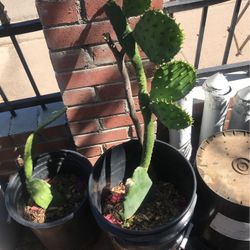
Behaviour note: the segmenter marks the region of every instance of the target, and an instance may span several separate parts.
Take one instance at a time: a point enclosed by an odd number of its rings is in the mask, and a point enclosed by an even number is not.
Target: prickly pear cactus
[[[123,3],[123,9],[122,9],[126,17],[138,16],[139,15],[143,14],[145,11],[149,9],[151,2],[151,0],[124,0]]]
[[[159,118],[163,125],[171,129],[183,129],[192,124],[192,117],[187,113],[178,105],[175,103],[169,103],[163,100],[158,100],[160,101],[153,102],[151,108],[152,108],[155,115]]]
[[[139,98],[145,125],[144,128],[144,138],[142,154],[140,166],[136,168],[130,180],[133,185],[130,185],[123,204],[124,211],[122,216],[125,220],[131,217],[137,210],[146,196],[152,183],[147,172],[150,164],[154,143],[154,131],[153,112],[163,124],[169,128],[180,129],[184,128],[192,124],[192,118],[179,106],[174,102],[184,97],[194,86],[196,76],[193,67],[184,62],[178,61],[171,61],[175,55],[179,52],[183,41],[183,34],[178,24],[174,20],[159,10],[148,10],[151,1],[147,0],[124,0],[122,9],[116,4],[115,0],[109,0],[106,6],[105,10],[116,33],[119,42],[131,60],[135,70],[139,86]],[[155,74],[152,84],[151,94],[147,89],[147,80],[138,48],[137,43],[146,54],[152,63],[157,64],[158,69]],[[134,30],[131,29],[127,18],[136,15],[142,15]]]
[[[173,101],[177,101],[184,97],[191,91],[195,84],[196,74],[194,68],[190,65],[182,61],[174,61],[169,63],[163,64],[158,68],[154,75],[150,96],[151,100],[163,99],[168,102]]]
[[[133,35],[136,41],[152,62],[159,64],[166,62],[170,60],[177,54],[181,47],[183,40],[183,34],[180,28],[173,19],[166,15],[162,11],[150,10],[143,15],[133,31]]]

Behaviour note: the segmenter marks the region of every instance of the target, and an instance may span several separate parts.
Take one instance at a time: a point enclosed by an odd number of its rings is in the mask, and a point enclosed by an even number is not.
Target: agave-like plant
[[[124,199],[122,216],[124,220],[128,219],[137,211],[148,192],[152,184],[152,182],[148,174],[155,138],[153,113],[167,128],[178,129],[182,129],[192,124],[192,118],[176,102],[187,95],[195,85],[196,74],[194,68],[186,62],[172,60],[175,55],[179,52],[183,41],[183,33],[178,24],[172,18],[165,14],[160,10],[150,10],[151,0],[124,0],[122,8],[117,4],[115,0],[109,0],[105,7],[105,11],[112,25],[122,49],[130,59],[136,73],[139,87],[139,101],[141,110],[144,120],[144,130],[142,154],[140,164],[134,171],[133,176],[126,181],[127,191]],[[150,93],[147,88],[147,79],[138,47],[143,50],[151,62],[155,63],[157,68],[152,81],[152,87]],[[129,23],[129,17],[141,15],[140,19],[133,30]]]
[[[35,178],[32,176],[33,170],[33,152],[35,144],[36,143],[39,132],[45,127],[61,116],[66,110],[66,108],[63,108],[63,109],[53,112],[46,120],[41,123],[33,133],[31,133],[27,139],[25,146],[24,153],[24,171],[26,180],[26,184],[27,190],[34,202],[38,205],[44,209],[47,209],[53,198],[53,196],[50,184],[44,180],[43,180],[39,178]]]

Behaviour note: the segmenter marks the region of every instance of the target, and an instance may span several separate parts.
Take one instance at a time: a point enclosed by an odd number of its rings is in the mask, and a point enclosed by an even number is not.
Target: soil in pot
[[[158,181],[160,182],[155,183],[151,189],[151,191],[146,199],[141,206],[137,211],[129,220],[123,221],[120,215],[123,209],[122,205],[126,191],[125,185],[121,183],[110,190],[104,189],[103,194],[102,201],[102,212],[105,218],[111,223],[127,229],[139,231],[148,230],[161,226],[173,220],[181,214],[184,210],[187,204],[185,199],[176,189],[173,184],[166,182]]]
[[[54,221],[64,217],[69,214],[77,208],[79,207],[83,199],[86,195],[86,184],[83,180],[79,178],[74,175],[64,174],[59,174],[52,178],[47,180],[51,187],[53,195],[54,193],[54,198],[49,206],[46,210],[42,208],[35,204],[33,200],[29,198],[24,198],[25,202],[24,209],[24,217],[28,220],[37,223],[41,223]]]

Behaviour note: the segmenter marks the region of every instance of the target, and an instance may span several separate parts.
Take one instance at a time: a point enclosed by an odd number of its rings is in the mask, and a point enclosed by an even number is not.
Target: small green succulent
[[[45,121],[41,123],[38,127],[33,133],[29,135],[26,142],[24,152],[24,171],[26,179],[26,184],[27,190],[34,202],[38,205],[44,209],[47,209],[53,198],[53,197],[50,184],[45,181],[41,179],[32,177],[33,169],[33,161],[32,152],[34,148],[37,138],[39,132],[45,127],[61,116],[66,110],[66,108],[63,108],[63,109],[53,112]]]
[[[149,10],[151,4],[151,0],[124,0],[122,8],[117,5],[115,0],[109,0],[104,8],[116,34],[118,41],[130,59],[135,69],[136,74],[139,86],[139,101],[144,120],[144,130],[143,147],[140,165],[135,170],[131,178],[127,180],[128,191],[123,204],[123,219],[126,220],[132,216],[136,212],[150,189],[152,182],[148,174],[148,170],[152,155],[155,139],[154,130],[153,113],[167,127],[173,129],[182,129],[192,124],[192,118],[176,102],[187,95],[195,85],[196,74],[194,68],[186,62],[173,60],[173,58],[180,50],[183,40],[184,35],[178,24],[172,18],[165,14],[160,10]],[[138,46],[143,50],[151,62],[155,63],[157,68],[153,79],[151,93],[147,88],[147,81],[142,61],[139,53]],[[129,24],[129,17],[138,15],[142,15],[141,16],[133,31]]]

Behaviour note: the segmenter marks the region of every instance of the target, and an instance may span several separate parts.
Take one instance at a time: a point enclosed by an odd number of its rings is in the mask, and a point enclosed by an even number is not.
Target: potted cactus
[[[192,119],[176,102],[185,96],[195,86],[196,73],[192,66],[185,62],[172,60],[180,49],[183,41],[183,32],[173,19],[159,10],[149,10],[151,2],[150,0],[142,1],[124,0],[122,8],[113,0],[109,0],[105,6],[105,10],[122,48],[119,52],[109,34],[105,34],[104,36],[118,63],[119,69],[126,83],[128,82],[124,54],[128,56],[135,70],[139,87],[138,97],[144,121],[144,133],[141,139],[142,145],[137,141],[131,141],[107,151],[97,162],[89,182],[89,187],[91,207],[97,221],[101,227],[111,235],[114,240],[114,244],[127,249],[169,249],[179,244],[184,232],[193,212],[196,201],[196,182],[194,173],[190,164],[180,153],[168,144],[155,140],[154,114],[167,128],[182,129],[192,124]],[[145,72],[140,54],[139,47],[156,66],[156,70],[152,82],[151,91],[148,90]],[[141,16],[133,31],[129,23],[129,17],[141,15]],[[168,218],[164,217],[169,211],[173,211]]]
[[[43,122],[38,127],[34,132],[29,135],[25,145],[24,154],[24,168],[19,171],[9,182],[5,193],[5,199],[6,207],[11,217],[20,224],[30,228],[41,241],[47,249],[73,249],[79,246],[83,247],[89,244],[94,239],[96,231],[95,223],[90,212],[87,196],[87,187],[88,179],[92,169],[90,162],[84,157],[75,151],[69,150],[62,150],[46,153],[34,158],[35,145],[38,140],[40,131],[63,114],[67,110],[64,108],[54,112]]]

